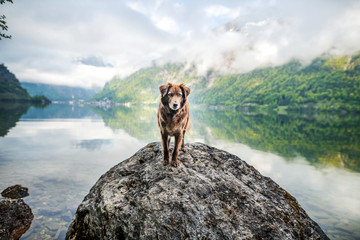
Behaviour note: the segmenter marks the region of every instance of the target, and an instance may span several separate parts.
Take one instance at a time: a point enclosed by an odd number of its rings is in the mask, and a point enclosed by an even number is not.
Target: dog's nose
[[[173,105],[174,108],[177,108],[178,106],[177,102],[176,104],[175,102]]]

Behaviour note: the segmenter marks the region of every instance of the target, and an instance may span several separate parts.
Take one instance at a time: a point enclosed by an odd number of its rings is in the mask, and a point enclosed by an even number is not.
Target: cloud
[[[103,59],[101,57],[93,55],[90,55],[86,57],[79,57],[77,60],[77,62],[81,63],[81,64],[93,66],[98,67],[113,67],[113,65],[109,63],[105,63]]]
[[[302,4],[289,1],[285,4],[280,1],[274,1],[265,7],[260,4],[264,2],[258,0],[256,4],[243,5],[238,17],[231,21],[205,33],[194,34],[176,46],[177,61],[185,61],[197,65],[199,74],[204,74],[210,69],[225,73],[240,73],[249,71],[260,67],[281,65],[295,58],[307,63],[314,58],[326,53],[336,55],[351,54],[360,50],[357,43],[360,39],[359,33],[360,25],[360,4],[354,1],[349,1],[342,3],[335,1],[329,1],[313,4],[306,2]],[[222,8],[217,5],[217,13],[212,5],[210,8],[205,8],[205,12],[212,16],[220,16],[224,13],[231,15],[229,8]],[[166,61],[174,58],[174,54],[168,55]]]
[[[167,34],[149,22],[147,18],[137,13],[120,3],[113,1],[111,6],[94,1],[69,1],[47,1],[19,2],[9,6],[4,13],[8,16],[9,29],[14,38],[10,41],[1,41],[0,46],[0,62],[4,62],[22,81],[50,83],[89,87],[94,86],[101,86],[115,75],[127,75],[154,59],[161,56],[162,47],[166,47]],[[108,63],[114,66],[111,70],[108,65],[103,67],[99,63],[89,65],[89,56],[99,56]]]
[[[205,8],[205,12],[209,17],[213,17],[224,18],[228,20],[230,19],[234,19],[238,17],[240,13],[240,9],[233,9],[222,5],[216,4],[218,5],[211,5]]]
[[[124,77],[142,67],[150,66],[153,60],[160,62],[186,62],[197,65],[200,75],[211,68],[223,72],[242,73],[258,67],[283,64],[293,58],[297,58],[305,62],[326,52],[334,54],[350,54],[359,50],[360,34],[360,2],[349,0],[344,1],[326,0],[313,2],[309,0],[299,1],[266,0],[246,1],[215,0],[183,1],[160,0],[142,1],[120,1],[110,0],[105,4],[99,1],[71,0],[58,1],[52,0],[46,1],[35,0],[31,1],[17,1],[12,4],[2,5],[1,13],[7,16],[9,32],[14,38],[0,41],[0,61],[6,64],[21,81],[41,82],[89,87],[94,86],[102,86],[115,75]]]
[[[126,6],[148,18],[152,23],[155,26],[160,30],[173,34],[179,34],[181,30],[180,29],[181,21],[177,21],[183,10],[183,6],[181,4],[174,2],[157,0],[159,1],[130,1],[126,2]]]

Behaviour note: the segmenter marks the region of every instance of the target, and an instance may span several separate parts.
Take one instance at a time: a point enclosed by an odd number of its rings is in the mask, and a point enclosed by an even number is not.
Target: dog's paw
[[[185,147],[184,147],[180,149],[181,151],[186,152],[187,152],[187,148]]]
[[[164,167],[165,166],[169,164],[170,163],[169,160],[165,160],[164,158],[163,163]]]
[[[180,161],[172,161],[171,164],[173,167],[178,167],[180,165],[179,162]]]

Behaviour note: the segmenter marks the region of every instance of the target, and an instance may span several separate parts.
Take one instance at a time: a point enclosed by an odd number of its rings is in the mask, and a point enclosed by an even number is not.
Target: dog
[[[169,83],[159,86],[161,97],[158,109],[157,115],[157,119],[158,125],[160,129],[162,143],[163,153],[163,165],[167,165],[170,163],[169,158],[169,153],[170,137],[175,136],[175,143],[171,161],[171,165],[175,167],[179,167],[178,156],[178,152],[181,144],[181,150],[186,151],[184,141],[185,133],[189,130],[191,125],[190,121],[189,104],[187,98],[190,93],[190,88],[189,88],[183,84],[177,85]]]

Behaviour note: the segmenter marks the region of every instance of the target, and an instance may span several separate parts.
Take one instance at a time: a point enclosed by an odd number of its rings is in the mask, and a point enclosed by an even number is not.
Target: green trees
[[[6,24],[6,20],[5,22],[6,16],[4,15],[0,15],[0,41],[2,38],[6,38],[10,39],[11,37],[11,35],[4,34],[6,33],[4,32],[8,30],[8,26]],[[4,4],[6,1],[12,3],[14,2],[11,0],[0,0],[0,3],[1,5]]]
[[[50,104],[52,100],[50,100],[44,96],[37,95],[33,97],[30,96],[26,89],[22,87],[19,81],[14,74],[9,71],[5,65],[0,64],[0,102],[9,102],[14,103],[18,102],[27,103],[32,103],[36,105],[42,105],[42,106]]]
[[[104,86],[103,90],[97,94],[92,98],[95,100],[104,100],[108,99],[116,102],[125,103],[129,102],[134,103],[155,103],[160,95],[158,87],[163,84],[169,81],[173,82],[177,80],[183,82],[183,80],[189,81],[188,76],[182,75],[181,72],[184,66],[177,64],[167,64],[160,67],[151,67],[139,70],[126,78],[122,79],[116,77],[114,78]]]
[[[31,97],[26,90],[26,89],[22,88],[20,83],[16,76],[9,71],[5,65],[1,64],[0,65],[0,102],[3,101],[28,101],[32,98]]]
[[[198,102],[213,105],[227,105],[231,104],[242,105],[252,103],[261,105],[280,106],[284,105],[293,108],[298,105],[302,105],[307,104],[328,106],[328,109],[341,107],[351,111],[353,105],[359,106],[360,100],[360,66],[359,55],[349,57],[344,57],[327,59],[321,58],[314,59],[310,65],[303,66],[297,61],[292,61],[287,64],[277,67],[271,67],[262,69],[258,69],[248,73],[237,75],[220,76],[215,80],[215,84],[209,89],[202,90],[202,97],[197,98]]]
[[[157,101],[159,97],[158,86],[168,81],[187,83],[191,88],[191,95],[189,99],[192,103],[212,105],[250,105],[254,104],[267,105],[271,107],[286,106],[290,109],[298,109],[311,106],[315,109],[319,109],[331,111],[335,110],[360,111],[360,54],[354,56],[334,58],[316,58],[310,64],[305,66],[295,60],[281,66],[258,69],[242,74],[217,75],[212,73],[205,76],[197,76],[195,70],[191,72],[185,71],[183,65],[170,64],[142,69],[124,79],[114,79],[107,84],[101,92],[94,97],[95,100],[110,99],[116,102],[153,103]]]

